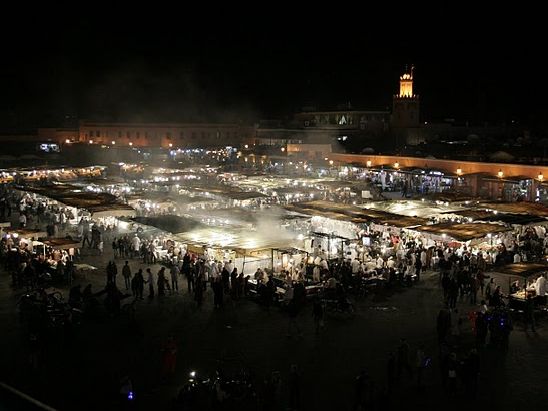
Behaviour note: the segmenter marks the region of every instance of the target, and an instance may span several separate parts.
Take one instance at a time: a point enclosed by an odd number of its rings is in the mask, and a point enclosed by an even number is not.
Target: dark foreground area
[[[287,335],[289,320],[287,313],[277,307],[266,309],[256,302],[245,299],[234,301],[226,296],[223,308],[213,309],[213,292],[208,287],[203,306],[199,309],[180,280],[180,292],[151,300],[136,301],[134,315],[126,306],[118,316],[100,315],[92,319],[84,319],[80,325],[54,333],[38,352],[29,340],[18,314],[17,303],[25,289],[12,289],[10,277],[2,271],[0,281],[0,315],[2,326],[1,380],[59,410],[122,410],[119,395],[121,379],[128,375],[133,383],[133,409],[185,409],[174,407],[174,399],[193,371],[200,377],[214,377],[216,369],[228,376],[238,376],[245,373],[258,397],[259,408],[246,401],[248,409],[288,409],[297,394],[301,410],[354,410],[357,391],[368,409],[420,408],[425,409],[459,409],[478,406],[506,410],[539,409],[546,405],[548,376],[544,370],[548,365],[546,318],[539,318],[537,332],[525,331],[522,323],[516,318],[507,349],[488,345],[479,349],[480,368],[476,399],[471,389],[458,377],[454,390],[444,382],[436,331],[436,318],[443,304],[437,273],[426,273],[414,287],[385,290],[354,301],[356,312],[353,317],[342,314],[326,314],[324,328],[316,335],[310,302],[296,318],[303,331],[302,339],[295,333],[290,339]],[[455,351],[459,363],[463,362],[476,343],[467,313],[476,308],[460,301],[458,305],[463,321],[460,337],[450,337],[451,346],[443,350]],[[397,356],[401,337],[409,343],[409,371],[390,360],[391,351]],[[166,371],[164,353],[169,336],[173,336],[177,350],[174,375]],[[429,361],[418,387],[415,351],[422,345]],[[97,291],[104,286],[107,276],[101,271],[76,280],[84,286],[90,282]],[[87,249],[83,251],[86,262],[104,268],[113,254],[98,255]],[[217,409],[247,409],[226,403]],[[143,266],[140,261],[132,260],[132,271]],[[281,379],[279,383],[272,382],[272,372]],[[363,384],[358,384],[356,378],[361,372]],[[123,288],[123,279],[118,277],[118,286]],[[160,266],[152,266],[153,272],[157,272]],[[67,298],[69,291],[61,289]]]

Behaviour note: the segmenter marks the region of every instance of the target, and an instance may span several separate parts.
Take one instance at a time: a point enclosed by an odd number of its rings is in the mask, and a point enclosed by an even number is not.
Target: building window
[[[121,138],[122,138],[122,133],[120,130],[118,133],[118,137]]]
[[[126,132],[126,137],[129,138],[131,138],[131,132],[129,131]]]
[[[95,135],[96,133],[96,137],[100,137],[100,131],[98,130],[96,130]]]

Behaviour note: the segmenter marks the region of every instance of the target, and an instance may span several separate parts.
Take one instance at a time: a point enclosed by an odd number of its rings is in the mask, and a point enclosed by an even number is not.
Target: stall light
[[[460,177],[462,174],[462,169],[460,168],[459,167],[456,171],[457,175]]]
[[[248,144],[245,144],[244,147],[246,149],[250,148],[249,147]]]
[[[114,144],[115,146],[116,142],[114,140],[111,142],[113,146]]]
[[[544,177],[541,171],[538,176],[538,180],[541,182],[543,181]]]
[[[133,146],[133,143],[131,142],[129,142],[129,146]]]
[[[171,148],[173,145],[174,144],[170,143],[167,145]]]
[[[400,166],[399,162],[395,162],[394,165],[394,166],[397,170]]]
[[[500,169],[498,172],[498,177],[501,178],[502,178],[504,174],[502,170]]]
[[[329,164],[332,165],[333,165],[334,161],[333,160],[329,160]]]
[[[282,147],[281,150],[283,152],[285,152],[285,147]]]
[[[66,139],[65,142],[67,144],[71,143],[70,142],[70,139]]]
[[[93,140],[89,140],[89,144],[93,144]]]
[[[13,238],[18,238],[18,233],[14,233],[12,234]]]

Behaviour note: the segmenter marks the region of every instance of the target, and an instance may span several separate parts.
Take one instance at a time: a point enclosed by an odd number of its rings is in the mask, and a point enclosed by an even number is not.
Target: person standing
[[[525,331],[527,331],[529,323],[530,325],[531,323],[531,328],[532,332],[536,332],[535,324],[534,307],[534,301],[530,294],[528,294],[526,299],[525,316]]]
[[[389,395],[392,393],[396,374],[396,359],[393,351],[392,350],[389,354],[387,364],[387,391]]]
[[[420,345],[416,353],[416,360],[415,365],[417,372],[417,387],[420,391],[423,387],[422,384],[422,380],[424,371],[428,364],[426,355],[424,351],[424,345]]]
[[[24,212],[23,211],[20,215],[19,220],[19,227],[21,228],[25,228],[27,224],[27,218]]]
[[[170,267],[171,287],[173,292],[178,292],[178,281],[179,269],[177,265],[178,264],[172,264],[171,269]]]
[[[147,275],[147,279],[145,282],[148,284],[149,288],[149,293],[148,297],[149,299],[153,299],[154,297],[154,278],[150,268],[148,268],[146,269]]]
[[[453,397],[456,395],[457,385],[457,358],[456,353],[452,352],[449,356],[447,364],[447,392],[448,396]]]
[[[294,327],[297,332],[298,338],[302,338],[302,331],[297,321],[297,318],[301,307],[294,295],[294,297],[290,301],[288,305],[288,311],[289,319],[287,337],[291,338],[293,334],[291,333]]]
[[[324,325],[324,313],[322,305],[320,300],[317,296],[314,300],[313,305],[313,313],[312,311],[315,327],[315,331],[317,336],[318,335],[320,331],[320,329],[322,329]]]
[[[122,274],[124,278],[126,290],[129,290],[131,286],[131,270],[128,264],[128,261],[125,261],[125,265],[124,265],[122,270]]]
[[[301,386],[300,375],[298,371],[298,368],[296,364],[292,364],[290,368],[289,379],[289,409],[293,411],[297,411],[301,409],[300,404],[301,392],[300,388]]]
[[[194,286],[195,300],[197,304],[197,307],[200,308],[202,304],[203,300],[203,294],[204,290],[203,285],[203,278],[202,274],[198,272]]]
[[[157,285],[158,287],[158,295],[163,297],[165,294],[165,288],[169,289],[169,284],[165,276],[165,267],[162,267],[158,273]]]
[[[163,353],[163,373],[165,378],[175,375],[176,362],[177,358],[177,345],[175,340],[173,336],[169,336],[162,349]]]
[[[400,338],[400,344],[397,349],[397,374],[398,380],[401,376],[402,370],[404,369],[408,372],[410,379],[412,376],[412,369],[409,363],[409,346],[405,338]]]
[[[133,280],[131,281],[135,281],[135,294],[136,298],[143,299],[144,283],[145,283],[142,272],[142,269],[139,269],[137,273],[135,275]]]

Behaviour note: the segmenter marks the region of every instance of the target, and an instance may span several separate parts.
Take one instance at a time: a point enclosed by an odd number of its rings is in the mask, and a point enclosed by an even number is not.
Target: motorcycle
[[[221,372],[217,371],[214,378],[203,377],[192,370],[189,375],[188,381],[180,389],[177,396],[174,401],[174,410],[186,410],[221,409],[255,410],[257,407],[257,397],[256,392],[247,374],[243,372],[233,377],[225,377]]]

